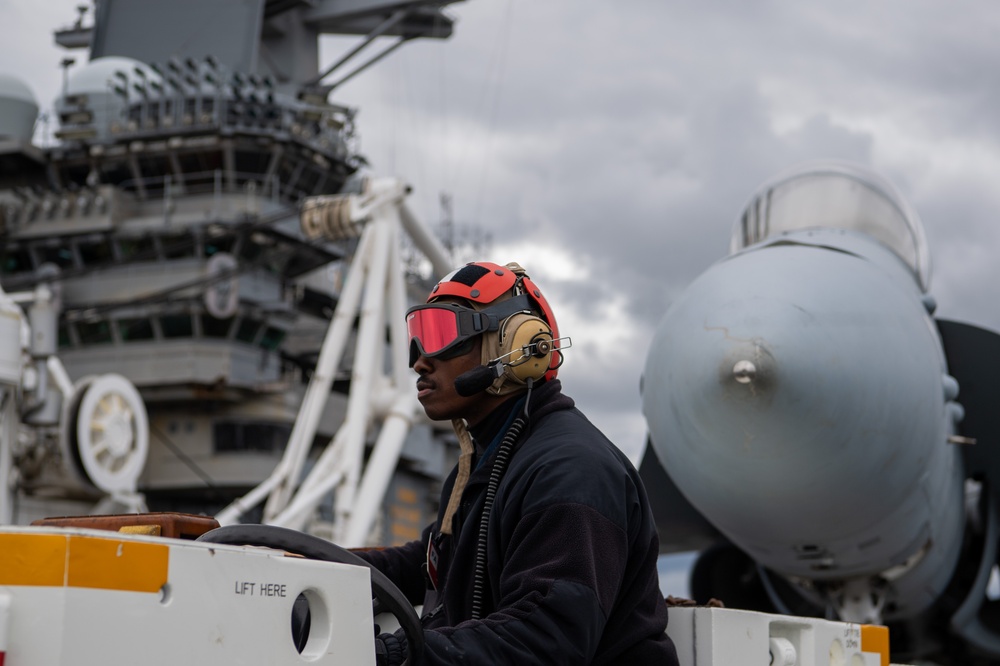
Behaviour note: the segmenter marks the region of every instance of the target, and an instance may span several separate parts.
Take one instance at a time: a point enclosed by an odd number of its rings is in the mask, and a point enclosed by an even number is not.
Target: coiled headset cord
[[[491,518],[493,505],[499,484],[505,473],[515,444],[528,423],[529,415],[529,406],[533,381],[530,377],[527,381],[528,390],[526,396],[522,415],[518,416],[509,427],[497,449],[487,488],[482,516],[480,520],[475,560],[471,619],[481,619],[483,598],[486,574],[487,546],[488,530]]]

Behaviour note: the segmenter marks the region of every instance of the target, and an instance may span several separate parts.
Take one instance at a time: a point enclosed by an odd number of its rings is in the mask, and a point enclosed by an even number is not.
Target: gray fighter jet
[[[700,550],[691,578],[692,595],[702,603],[713,596],[732,606],[890,625],[894,658],[930,658],[947,663],[996,663],[1000,656],[1000,615],[987,587],[997,559],[1000,464],[1000,335],[969,325],[935,319],[927,244],[917,214],[887,181],[863,169],[843,163],[802,166],[762,187],[745,208],[734,229],[730,254],[696,279],[666,313],[655,334],[644,370],[642,397],[650,435],[642,470],[657,512],[664,550]]]

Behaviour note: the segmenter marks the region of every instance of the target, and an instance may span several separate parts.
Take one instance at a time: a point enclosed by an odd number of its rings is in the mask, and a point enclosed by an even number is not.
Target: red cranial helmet
[[[492,392],[500,394],[517,390],[527,376],[540,375],[536,378],[554,379],[563,359],[554,342],[559,339],[557,323],[548,302],[522,267],[513,262],[504,266],[488,262],[476,262],[465,265],[442,278],[432,290],[425,305],[412,308],[406,313],[411,342],[411,366],[418,354],[435,357],[446,357],[478,335],[484,335],[483,350],[483,364],[502,356],[509,356],[524,345],[543,340],[539,348],[548,350],[543,356],[536,354],[534,360],[514,363],[505,376],[497,380]]]

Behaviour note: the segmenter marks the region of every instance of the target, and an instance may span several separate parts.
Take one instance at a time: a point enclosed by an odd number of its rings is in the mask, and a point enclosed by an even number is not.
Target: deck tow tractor
[[[216,526],[214,519],[180,514],[133,514],[44,521],[36,526],[0,528],[0,666],[110,666],[198,664],[241,664],[354,666],[375,664],[373,624],[380,613],[391,613],[405,630],[412,653],[422,650],[420,620],[401,592],[354,554],[323,539],[282,527],[261,525]],[[882,627],[717,608],[671,607],[669,629],[683,666],[888,666],[888,630]]]

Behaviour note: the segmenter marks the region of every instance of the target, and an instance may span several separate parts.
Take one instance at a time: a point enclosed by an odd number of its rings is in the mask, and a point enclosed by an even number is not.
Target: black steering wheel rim
[[[196,541],[229,545],[252,545],[278,549],[301,555],[309,559],[367,567],[370,571],[373,599],[373,613],[388,612],[398,620],[405,634],[408,645],[406,664],[413,664],[424,650],[424,639],[421,624],[414,608],[402,593],[383,573],[355,554],[324,539],[294,530],[270,525],[250,524],[238,524],[220,527],[203,534]]]

